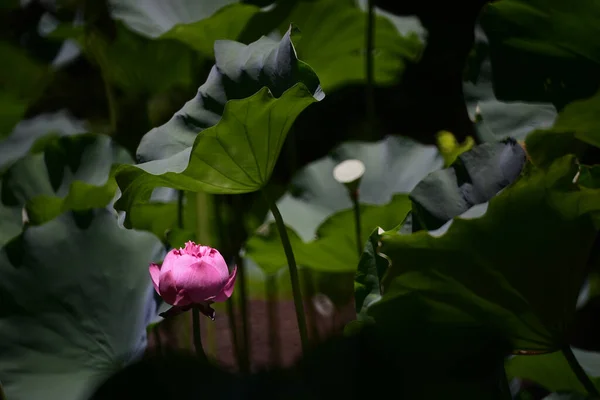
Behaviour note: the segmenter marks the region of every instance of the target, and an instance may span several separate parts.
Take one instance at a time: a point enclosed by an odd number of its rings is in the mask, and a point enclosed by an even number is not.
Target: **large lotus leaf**
[[[37,99],[42,92],[49,79],[50,73],[49,69],[45,66],[41,65],[32,59],[22,50],[6,42],[0,41],[0,58],[3,64],[0,74],[0,139],[9,135],[15,126],[23,117],[30,103]]]
[[[549,128],[556,118],[557,114],[556,108],[550,103],[529,103],[517,101],[505,102],[498,100],[495,95],[492,80],[492,65],[487,55],[489,48],[487,37],[478,25],[475,32],[475,46],[473,50],[473,63],[468,67],[470,78],[463,83],[463,92],[470,117],[474,121],[477,135],[480,142],[493,142],[510,137],[523,141],[527,135],[537,129]]]
[[[421,144],[409,138],[398,136],[389,136],[377,142],[346,142],[335,148],[329,155],[306,166],[293,177],[289,191],[277,203],[286,224],[291,228],[306,242],[314,239],[317,227],[327,218],[334,213],[351,207],[352,203],[345,187],[334,179],[333,172],[336,165],[347,159],[359,159],[365,166],[365,171],[360,183],[360,199],[361,203],[382,205],[390,202],[395,193],[409,193],[424,178],[430,173],[443,167],[444,160],[435,146]],[[271,221],[273,217],[269,216],[266,221]]]
[[[483,144],[459,155],[457,160],[451,167],[433,172],[420,182],[411,193],[410,197],[413,203],[412,226],[413,231],[424,229],[431,230],[439,228],[453,218],[467,211],[473,206],[487,202],[499,192],[518,178],[526,161],[526,154],[523,148],[515,141],[510,139],[500,142]]]
[[[215,52],[216,62],[206,81],[198,90],[196,97],[185,104],[167,123],[148,132],[142,139],[137,151],[137,155],[140,162],[165,159],[190,149],[199,133],[218,123],[224,111],[226,102],[230,100],[248,98],[264,87],[269,88],[274,97],[279,97],[298,82],[303,82],[319,101],[324,96],[319,86],[318,78],[310,68],[296,57],[296,52],[290,38],[293,28],[290,29],[280,42],[264,37],[248,46],[234,41],[222,40],[215,42]]]
[[[553,392],[574,392],[586,395],[588,393],[570,367],[567,360],[561,351],[539,355],[516,356],[508,360],[506,364],[507,374],[510,378],[520,378],[534,382]],[[596,386],[600,389],[600,354],[598,353],[573,348],[572,350],[575,357],[579,363],[592,379]]]
[[[550,164],[553,160],[566,154],[573,154],[582,155],[589,146],[600,147],[600,118],[598,111],[600,104],[600,90],[592,97],[574,102],[565,107],[552,127],[548,129],[535,131],[526,140],[527,151],[530,157],[535,164],[543,166]]]
[[[490,4],[482,11],[481,24],[489,39],[493,72],[497,97],[504,100],[531,101],[550,101],[561,106],[575,99],[589,96],[597,89],[600,79],[596,72],[600,63],[600,41],[588,39],[600,36],[600,26],[596,23],[600,17],[600,5],[594,1],[570,3],[559,0],[509,0]]]
[[[300,0],[288,19],[299,27],[302,32],[301,38],[298,42],[298,51],[300,58],[307,62],[317,73],[326,93],[347,85],[366,83],[366,38],[365,34],[367,17],[366,13],[360,9],[354,0],[321,0],[308,2]],[[407,63],[417,59],[423,46],[416,34],[401,35],[391,21],[381,16],[376,16],[374,38],[374,80],[377,85],[389,85],[397,82]],[[288,26],[281,26],[282,31]]]
[[[131,158],[124,149],[117,145],[108,136],[85,134],[75,136],[55,137],[45,143],[42,151],[32,153],[18,161],[8,169],[3,180],[2,195],[2,202],[9,206],[25,205],[30,223],[35,225],[47,222],[66,210],[82,210],[105,207],[114,198],[117,186],[112,173],[114,164],[132,162]]]
[[[350,272],[355,270],[359,260],[355,231],[354,212],[351,208],[334,214],[320,225],[316,233],[317,239],[307,243],[303,242],[297,234],[288,228],[288,232],[297,263],[312,270],[328,272]],[[272,222],[251,237],[246,244],[246,255],[252,258],[266,273],[271,274],[288,265],[276,226]],[[391,229],[403,222],[410,209],[410,202],[407,195],[400,194],[393,197],[391,202],[383,206],[365,205],[360,205],[361,223],[361,239],[360,248],[367,241],[371,232],[380,226],[386,229]]]
[[[175,26],[179,24],[190,24],[198,21],[207,19],[224,7],[231,4],[237,3],[237,0],[172,0],[168,2],[161,0],[148,0],[141,2],[134,0],[110,0],[110,9],[112,17],[123,22],[129,28],[143,35],[156,38],[170,30]],[[226,30],[231,28],[222,27]]]
[[[247,4],[236,3],[222,8],[209,18],[186,24],[178,24],[159,37],[166,39],[176,39],[186,44],[197,51],[208,59],[214,58],[214,42],[218,40],[236,40],[243,31],[248,22],[260,11],[259,7]]]
[[[581,187],[572,182],[578,171],[577,160],[570,155],[555,162],[547,172],[533,169],[498,196],[491,200],[486,214],[481,218],[466,220],[456,219],[444,235],[435,237],[424,231],[408,235],[385,233],[381,236],[382,245],[381,252],[391,259],[392,265],[384,279],[384,288],[394,279],[402,287],[441,302],[439,307],[455,308],[469,314],[475,320],[492,321],[512,340],[514,349],[530,351],[554,351],[561,348],[565,330],[574,313],[579,292],[585,276],[586,265],[598,228],[594,223],[600,204],[600,190]]]
[[[87,32],[80,26],[69,26],[63,25],[50,34],[57,39],[73,39],[77,42],[88,59],[100,67],[104,79],[124,91],[130,96],[134,94],[145,95],[164,92],[175,87],[188,88],[194,81],[194,51],[184,44],[172,39],[149,39],[129,30],[119,21],[115,25],[115,39],[109,39],[93,30]]]
[[[229,101],[218,124],[204,131],[197,136],[193,146],[167,159],[152,161],[134,166],[121,166],[117,172],[117,181],[122,191],[122,196],[115,205],[117,209],[128,211],[139,204],[147,203],[153,189],[157,187],[168,187],[195,192],[203,191],[210,193],[246,193],[259,190],[267,184],[271,175],[287,134],[297,116],[308,106],[316,101],[311,92],[301,83],[286,91],[280,98],[274,98],[269,89],[265,87],[249,98]],[[126,225],[130,227],[130,221],[126,220]]]
[[[128,363],[137,359],[143,354],[146,346],[146,326],[157,311],[147,267],[149,262],[157,261],[156,256],[162,247],[157,239],[149,233],[127,230],[120,227],[114,214],[104,208],[81,215],[66,213],[42,226],[29,228],[0,251],[0,354],[0,378],[8,399],[48,399],[73,400],[86,399],[97,384]]]
[[[38,140],[44,140],[44,136],[51,135],[67,136],[82,133],[87,131],[84,121],[77,120],[71,117],[65,109],[56,113],[42,114],[30,119],[24,120],[18,123],[8,137],[0,142],[0,172],[28,153]]]

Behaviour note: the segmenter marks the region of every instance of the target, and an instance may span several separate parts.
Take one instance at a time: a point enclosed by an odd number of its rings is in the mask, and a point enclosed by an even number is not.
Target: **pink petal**
[[[214,258],[204,257],[193,267],[189,269],[185,277],[185,282],[181,284],[186,291],[193,303],[200,303],[211,299],[220,293],[224,284],[227,280],[227,276],[228,272],[226,263],[221,258],[222,262]]]
[[[232,295],[234,289],[236,276],[237,274],[237,266],[234,266],[234,268],[230,275],[228,280],[222,290],[212,301],[218,302],[225,301]]]
[[[151,263],[149,267],[149,271],[151,278],[152,282],[157,293],[160,295],[159,286],[160,267],[156,264],[155,263]]]

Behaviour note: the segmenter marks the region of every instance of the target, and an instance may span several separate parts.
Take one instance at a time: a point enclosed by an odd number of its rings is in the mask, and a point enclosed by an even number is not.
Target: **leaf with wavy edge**
[[[381,252],[391,259],[392,265],[383,281],[384,288],[392,284],[401,287],[403,292],[415,292],[437,304],[441,319],[445,308],[455,308],[476,321],[492,323],[512,340],[515,350],[553,351],[561,347],[565,330],[575,309],[579,290],[583,282],[588,259],[598,228],[594,220],[600,210],[600,190],[581,187],[572,181],[578,170],[576,159],[570,155],[556,161],[547,172],[535,169],[491,201],[487,212],[483,217],[469,220],[455,219],[447,232],[439,237],[433,237],[427,232],[403,235],[388,231],[381,236],[382,245]],[[381,303],[395,300],[384,294]],[[374,303],[369,312],[374,312],[380,303]]]
[[[304,84],[297,84],[276,100],[266,87],[247,99],[228,101],[222,118],[218,124],[204,131],[197,136],[193,146],[167,159],[153,161],[133,166],[125,165],[118,168],[117,181],[122,191],[122,196],[114,206],[119,210],[130,210],[138,204],[147,203],[154,187],[168,187],[196,192],[201,191],[218,194],[235,194],[257,191],[266,185],[271,175],[287,134],[297,116],[308,106],[317,101]],[[126,219],[126,227],[131,222]]]

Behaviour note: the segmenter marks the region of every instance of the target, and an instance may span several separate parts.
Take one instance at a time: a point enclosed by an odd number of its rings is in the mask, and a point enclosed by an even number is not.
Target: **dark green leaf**
[[[600,26],[596,23],[600,17],[600,5],[593,1],[570,3],[559,0],[509,0],[489,4],[484,10],[481,17],[481,23],[489,39],[496,95],[499,99],[523,101],[549,101],[561,107],[573,100],[589,96],[598,89],[600,78],[596,72],[600,64],[600,41],[591,39],[600,36]]]
[[[174,39],[186,44],[198,52],[204,57],[208,59],[213,59],[215,55],[214,50],[214,43],[218,40],[236,40],[246,25],[260,10],[260,8],[252,5],[237,3],[223,7],[209,18],[186,24],[177,24],[172,28],[160,36],[163,39]]]
[[[472,120],[474,121],[477,135],[480,142],[494,142],[510,137],[519,140],[524,140],[527,135],[536,129],[542,129],[550,127],[556,118],[557,114],[556,108],[550,103],[528,103],[520,101],[503,102],[497,99],[493,85],[492,66],[489,57],[489,46],[487,38],[479,26],[476,26],[475,35],[475,46],[472,52],[472,63],[467,68],[471,77],[463,83],[463,90],[468,110]]]
[[[314,69],[319,77],[324,91],[329,92],[348,85],[366,83],[365,65],[366,43],[366,26],[367,16],[353,0],[322,0],[311,2],[299,2],[288,20],[297,25],[302,32],[302,36],[293,39],[298,45],[299,56]],[[376,16],[374,39],[374,82],[379,85],[390,85],[398,81],[407,63],[418,59],[423,45],[416,34],[402,36],[391,21],[384,17]]]
[[[562,346],[565,331],[574,313],[579,291],[584,279],[586,266],[598,229],[593,220],[600,207],[600,191],[577,186],[572,181],[578,171],[576,160],[568,156],[556,161],[547,172],[534,169],[491,201],[487,213],[481,218],[468,220],[456,219],[444,235],[436,238],[424,231],[408,235],[393,233],[383,233],[381,251],[391,259],[392,266],[383,281],[384,287],[394,280],[404,291],[417,293],[439,303],[439,311],[455,309],[477,322],[491,324],[510,338],[515,349],[537,351],[554,351]]]
[[[64,214],[42,226],[28,228],[25,232],[0,252],[0,351],[0,375],[8,399],[82,400],[87,398],[96,385],[120,368],[143,355],[146,345],[146,326],[157,310],[148,271],[148,263],[156,260],[157,251],[163,247],[152,234],[121,229],[116,218],[109,210],[94,210],[84,218],[70,213]]]
[[[85,210],[93,208],[103,208],[114,198],[117,186],[112,173],[114,164],[132,161],[129,155],[106,136],[85,134],[51,139],[44,145],[42,152],[30,154],[20,160],[8,169],[3,180],[2,198],[5,203],[11,205],[25,205],[30,223],[35,225],[42,224],[69,210]]]
[[[24,120],[17,124],[9,136],[0,142],[0,171],[10,166],[16,161],[27,154],[32,148],[43,147],[45,140],[51,140],[51,135],[66,136],[86,132],[87,130],[83,121],[76,120],[69,116],[67,112],[63,111],[51,114],[42,114],[30,119]]]
[[[279,97],[298,82],[303,82],[319,101],[323,97],[317,77],[305,63],[297,59],[295,50],[290,38],[292,27],[288,32],[279,43],[265,37],[247,46],[237,42],[227,40],[217,41],[215,45],[216,63],[206,81],[198,90],[197,96],[191,100],[165,124],[150,131],[143,138],[137,151],[138,159],[143,162],[166,159],[185,151],[189,151],[199,133],[218,123],[224,112],[226,101],[248,98],[264,87],[268,88],[274,97]]]
[[[555,159],[567,154],[582,155],[589,146],[594,146],[600,148],[600,118],[598,111],[600,104],[600,92],[585,100],[576,101],[568,105],[559,115],[554,125],[550,129],[534,131],[526,140],[527,151],[532,160],[536,165],[547,166]]]
[[[49,69],[33,60],[22,50],[6,42],[0,42],[0,58],[3,64],[0,74],[0,139],[9,135],[14,127],[23,117],[29,105],[39,97],[47,83],[49,79],[50,73]]]
[[[575,392],[580,394],[587,395],[586,390],[572,370],[562,352],[558,351],[553,353],[538,355],[528,355],[516,356],[507,361],[507,375],[512,378],[519,378],[534,382],[553,392]],[[577,360],[591,377],[600,377],[600,359],[600,354],[583,350],[573,349],[573,352]],[[600,378],[592,379],[600,390]]]
[[[203,20],[208,19],[220,10],[231,4],[239,2],[236,0],[181,0],[170,2],[165,2],[161,0],[145,0],[143,3],[136,0],[111,0],[111,6],[110,11],[113,18],[121,21],[129,28],[145,36],[156,38],[168,31],[178,24],[191,24]],[[231,28],[222,27],[226,30]]]
[[[356,312],[359,320],[365,317],[368,307],[373,303],[380,299],[382,294],[381,281],[385,272],[389,266],[389,262],[377,252],[379,245],[379,239],[380,233],[378,227],[370,236],[366,244],[362,255],[358,264],[355,280],[355,302]]]
[[[459,155],[457,160],[451,167],[431,173],[417,185],[410,195],[413,205],[413,231],[421,229],[433,230],[439,228],[453,218],[460,215],[476,205],[487,202],[501,190],[518,178],[526,161],[526,154],[523,148],[514,140],[508,139],[502,142],[483,144]]]

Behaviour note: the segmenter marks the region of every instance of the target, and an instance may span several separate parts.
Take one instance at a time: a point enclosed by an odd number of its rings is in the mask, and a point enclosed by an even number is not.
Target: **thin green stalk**
[[[296,263],[292,248],[283,219],[276,205],[265,191],[263,191],[264,196],[274,217],[276,223],[288,264],[291,282],[293,296],[296,314],[300,337],[303,353],[307,352],[309,346],[306,319],[298,272]]]
[[[240,366],[241,373],[250,373],[250,361],[251,355],[250,334],[247,301],[248,298],[245,271],[244,259],[240,256],[239,251],[236,251],[234,259],[238,269],[237,276],[240,293],[239,292],[240,302],[239,302],[242,326],[243,352],[244,356],[242,360],[243,362]]]
[[[266,292],[268,308],[267,310],[268,324],[268,334],[270,349],[270,362],[272,367],[276,367],[281,365],[281,346],[279,334],[279,326],[277,292],[277,288],[276,275],[271,274],[266,277]]]
[[[358,190],[354,190],[350,195],[353,205],[353,210],[355,222],[355,233],[357,249],[358,255],[360,259],[363,252],[363,245],[361,233],[361,224],[360,207]]]
[[[584,387],[589,394],[592,398],[600,399],[600,393],[581,366],[574,355],[569,344],[562,347],[562,351],[570,366],[572,370]]]
[[[197,192],[195,195],[196,199],[196,241],[198,244],[209,245],[215,245],[211,241],[211,220],[212,212],[208,211],[212,209],[211,198],[209,194],[201,192]],[[217,349],[216,342],[216,328],[214,323],[211,323],[206,326],[207,340],[207,352],[212,358],[216,358]]]
[[[198,309],[194,308],[192,309],[193,323],[193,336],[195,351],[197,356],[204,361],[208,361],[203,349],[201,335],[200,320],[200,313]]]
[[[230,297],[226,302],[229,327],[231,332],[232,345],[237,362],[238,367],[242,373],[249,372],[249,361],[244,352],[238,334],[236,312],[235,314],[234,298]],[[214,206],[216,222],[216,227],[218,234],[220,246],[224,249],[224,253],[227,259],[235,252],[232,245],[231,236],[225,227],[225,224],[223,220],[223,203],[226,198],[222,196],[214,197]]]
[[[366,41],[366,77],[367,81],[366,86],[366,104],[367,126],[369,130],[368,134],[373,135],[375,123],[375,112],[374,89],[374,31],[375,25],[374,0],[368,0],[367,5]]]

